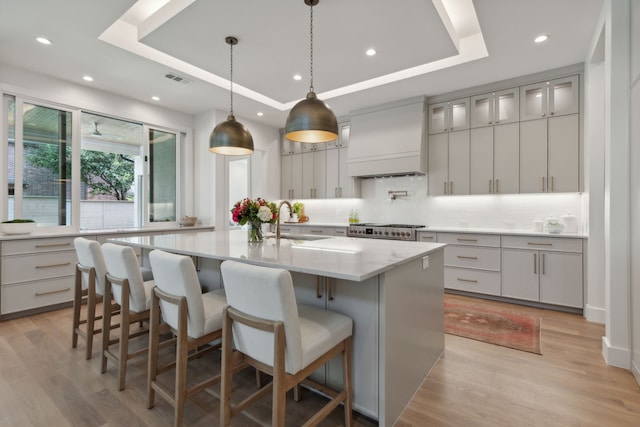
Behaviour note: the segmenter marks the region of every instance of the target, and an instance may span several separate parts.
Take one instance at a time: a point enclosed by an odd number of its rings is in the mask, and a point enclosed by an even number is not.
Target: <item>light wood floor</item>
[[[540,315],[542,319],[542,356],[500,347],[454,336],[447,335],[445,352],[397,423],[397,427],[448,426],[640,426],[640,389],[628,371],[606,366],[602,359],[600,342],[605,327],[584,321],[582,316],[492,302],[481,302],[493,306],[499,306]],[[116,370],[111,363],[106,374],[100,374],[99,340],[94,343],[94,357],[89,361],[84,360],[84,341],[75,350],[70,347],[71,309],[0,322],[0,427],[48,426],[171,426],[173,409],[159,397],[153,410],[146,409],[146,366],[143,360],[130,361],[125,391],[118,392]],[[206,391],[187,401],[185,426],[215,426],[219,424],[219,404],[214,391]],[[323,399],[305,391],[302,402],[287,402],[287,426],[299,426],[307,413],[323,404]],[[248,415],[235,417],[233,425],[242,426],[268,425],[271,401],[268,397]],[[219,355],[211,354],[196,362],[196,368],[190,371],[193,380],[197,380],[197,371],[219,368]],[[238,393],[254,388],[252,371],[239,375]],[[342,409],[338,408],[324,426],[342,425]],[[354,426],[367,427],[376,425],[370,420],[356,414]]]

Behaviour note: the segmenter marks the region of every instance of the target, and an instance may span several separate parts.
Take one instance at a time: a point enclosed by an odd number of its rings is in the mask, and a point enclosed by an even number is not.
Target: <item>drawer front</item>
[[[426,232],[422,231],[417,233],[417,241],[422,242],[436,243],[437,241],[437,233],[435,232]]]
[[[582,253],[582,239],[554,237],[540,237],[534,236],[530,237],[522,236],[502,236],[502,247],[505,248],[545,250],[546,251],[558,251]]]
[[[313,235],[326,235],[330,236],[333,235],[333,228],[329,227],[299,227],[299,233]]]
[[[333,231],[333,235],[335,236],[346,237],[347,235],[347,228],[345,227],[340,227],[338,228],[334,228]]]
[[[53,279],[17,284],[4,285],[1,287],[0,306],[0,314],[6,314],[68,302],[73,300],[73,290],[74,276],[69,276]]]
[[[449,267],[445,267],[444,272],[444,283],[445,288],[491,295],[501,295],[501,277],[500,272],[474,270]]]
[[[479,246],[500,247],[500,235],[471,234],[463,233],[443,233],[437,232],[437,239],[438,243],[457,244],[462,245]]]
[[[499,248],[480,247],[467,246],[447,245],[444,251],[444,260],[445,266],[461,267],[468,268],[475,268],[485,270],[500,271],[500,261],[501,257]]]
[[[2,242],[2,255],[37,253],[74,250],[74,246],[73,243],[74,237],[61,237],[57,238],[29,239],[12,240]]]
[[[1,275],[3,284],[15,283],[74,275],[77,259],[75,251],[69,251],[65,252],[55,252],[45,253],[38,255],[26,255],[2,256],[2,266]]]

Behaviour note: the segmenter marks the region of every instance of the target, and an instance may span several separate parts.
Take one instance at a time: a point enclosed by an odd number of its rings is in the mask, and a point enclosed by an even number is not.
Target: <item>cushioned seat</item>
[[[190,257],[171,254],[158,250],[154,250],[148,255],[154,275],[156,286],[152,295],[149,343],[148,381],[147,385],[149,409],[154,406],[156,392],[174,406],[174,426],[181,426],[183,422],[185,399],[220,381],[220,373],[216,373],[198,384],[187,389],[187,365],[188,359],[202,354],[207,351],[219,349],[219,345],[214,346],[209,344],[221,338],[222,315],[226,300],[223,289],[203,294],[193,262]],[[160,313],[166,325],[177,338],[176,355],[174,361],[162,366],[158,366],[159,335],[161,326]],[[175,390],[168,388],[156,379],[158,375],[170,369],[175,366]]]
[[[142,328],[132,332],[131,325],[148,321],[150,317],[150,311],[152,290],[155,286],[154,280],[144,281],[138,259],[132,247],[105,243],[102,247],[103,254],[107,270],[105,285],[105,297],[114,299],[121,307],[120,326],[120,333],[118,338],[111,338],[109,333],[103,334],[102,357],[102,364],[101,371],[106,373],[108,360],[112,361],[118,365],[119,390],[125,388],[126,369],[127,361],[133,358],[147,355],[147,346],[130,353],[129,348],[129,340],[148,333],[148,329]],[[111,327],[112,317],[110,313],[105,313],[103,322]],[[111,346],[119,343],[117,352],[111,350]]]
[[[223,320],[223,345],[221,407],[221,426],[228,426],[232,417],[262,396],[266,388],[255,393],[236,406],[232,402],[231,394],[232,390],[233,368],[237,362],[245,362],[273,376],[272,389],[272,426],[284,426],[286,391],[295,388],[313,372],[337,355],[342,355],[344,391],[332,391],[326,386],[320,387],[324,393],[332,394],[333,398],[309,420],[310,425],[315,425],[333,411],[340,403],[344,403],[345,425],[350,426],[352,420],[351,361],[352,319],[341,314],[307,306],[297,306],[291,275],[287,270],[257,266],[231,261],[226,261],[221,264],[222,275],[229,306],[225,308]]]

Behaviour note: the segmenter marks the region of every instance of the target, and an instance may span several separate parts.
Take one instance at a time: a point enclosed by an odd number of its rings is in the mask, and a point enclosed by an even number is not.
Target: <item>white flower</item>
[[[267,206],[260,206],[258,210],[257,217],[263,222],[267,222],[271,221],[272,217],[272,213],[270,208]]]

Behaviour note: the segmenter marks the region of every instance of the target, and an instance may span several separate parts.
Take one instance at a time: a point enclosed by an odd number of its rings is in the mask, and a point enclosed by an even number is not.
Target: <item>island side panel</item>
[[[444,351],[444,251],[440,249],[428,254],[428,267],[423,269],[423,259],[417,259],[382,274],[380,278],[380,351],[380,426],[392,426],[423,381]]]

